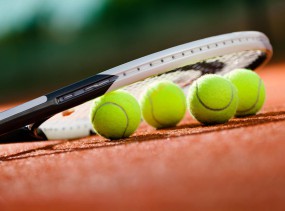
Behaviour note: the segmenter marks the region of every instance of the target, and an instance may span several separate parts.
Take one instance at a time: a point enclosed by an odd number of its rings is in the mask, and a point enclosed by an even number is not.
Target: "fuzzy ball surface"
[[[165,80],[163,81],[155,82],[148,87],[143,93],[140,100],[140,103],[144,120],[150,125],[158,129],[160,128],[164,128],[176,126],[182,119],[184,117],[186,110],[186,98],[184,93],[182,89],[177,85],[170,81]]]
[[[228,80],[220,76],[213,74],[209,74],[201,77],[194,82],[190,87],[187,100],[189,109],[192,116],[197,120],[202,123],[207,125],[214,124],[224,123],[234,116],[237,108],[238,102],[237,91],[234,85]]]
[[[235,116],[240,117],[244,116],[253,115],[257,113],[262,107],[265,101],[266,93],[264,84],[262,80],[257,73],[247,69],[237,69],[225,75],[225,77],[233,83],[237,89],[239,101],[237,110]]]
[[[108,93],[100,97],[95,99],[91,108],[90,117],[91,122],[96,133],[108,139],[114,140],[128,137],[134,133],[140,124],[141,118],[140,106],[135,97],[125,91],[119,90],[112,92]]]

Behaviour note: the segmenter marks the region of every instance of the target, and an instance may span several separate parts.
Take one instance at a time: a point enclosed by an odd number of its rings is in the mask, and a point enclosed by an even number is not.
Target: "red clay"
[[[284,130],[285,126],[285,65],[271,65],[258,72],[264,80],[267,91],[267,101],[261,113],[247,118],[232,119],[229,123],[216,126],[201,126],[188,115],[178,127],[165,130],[155,130],[143,123],[139,129],[131,138],[115,142],[111,142],[97,136],[71,141],[56,141],[9,144],[0,144],[0,210],[98,210],[102,209],[115,210],[212,210],[285,210],[285,134]]]

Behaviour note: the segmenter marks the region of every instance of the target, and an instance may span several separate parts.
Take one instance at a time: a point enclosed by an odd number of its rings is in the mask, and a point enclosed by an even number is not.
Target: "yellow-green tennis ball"
[[[181,88],[177,85],[170,81],[161,81],[151,84],[144,92],[141,97],[140,103],[144,120],[150,125],[156,128],[163,128],[170,127],[174,126],[181,121],[185,114],[186,108],[186,99],[184,93]]]
[[[239,117],[256,114],[262,107],[264,103],[266,94],[265,91],[265,87],[263,82],[261,78],[254,72],[250,70],[246,69],[237,69],[225,75],[225,77],[231,81],[236,87],[238,91],[238,95],[239,101],[237,110],[235,116]]]
[[[202,123],[207,125],[211,124],[215,124],[224,123],[234,116],[236,111],[238,102],[237,91],[233,84],[228,80],[219,75],[209,74],[201,77],[192,84],[189,90],[188,99],[188,105],[190,112],[195,119]]]
[[[95,132],[104,137],[110,139],[119,139],[128,137],[135,132],[138,127],[140,123],[141,118],[140,107],[136,99],[132,95],[125,91],[119,90],[104,95],[100,97],[95,99],[91,108],[90,116],[91,122],[94,128]]]

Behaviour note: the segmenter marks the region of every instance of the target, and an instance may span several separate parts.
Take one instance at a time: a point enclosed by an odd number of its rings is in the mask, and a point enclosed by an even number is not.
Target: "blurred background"
[[[137,58],[170,47],[210,36],[237,31],[248,30],[256,30],[264,32],[271,40],[274,50],[274,55],[271,63],[284,61],[285,49],[285,0],[202,0],[198,1],[192,0],[178,0],[174,1],[158,0],[47,0],[0,0],[0,104],[27,100],[52,91],[60,87]]]

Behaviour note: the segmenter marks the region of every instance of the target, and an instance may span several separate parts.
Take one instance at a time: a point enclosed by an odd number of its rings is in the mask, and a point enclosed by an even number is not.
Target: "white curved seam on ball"
[[[242,110],[237,110],[237,113],[240,113],[247,112],[253,109],[257,104],[259,100],[260,96],[261,83],[262,83],[261,79],[259,79],[258,90],[258,94],[256,100],[252,106],[246,109]]]
[[[230,83],[231,89],[231,98],[228,104],[225,106],[221,108],[212,108],[206,105],[200,98],[198,92],[199,91],[198,88],[198,83],[196,83],[196,96],[198,100],[202,105],[203,106],[207,109],[213,111],[221,111],[229,107],[231,104],[233,100],[233,94],[234,96],[233,89],[233,88],[231,84]]]
[[[154,114],[154,108],[153,103],[151,97],[149,93],[147,93],[147,95],[149,99],[151,106],[151,114],[155,122],[159,124],[159,126],[161,126],[162,128],[163,124],[159,121],[157,120]]]
[[[99,109],[105,105],[108,104],[114,105],[120,108],[124,113],[126,117],[127,123],[123,134],[122,137],[124,137],[129,125],[129,119],[125,110],[119,105],[115,103],[111,102],[107,102],[105,103],[100,106],[99,107],[96,111],[92,120],[92,122],[94,122],[96,115]]]

